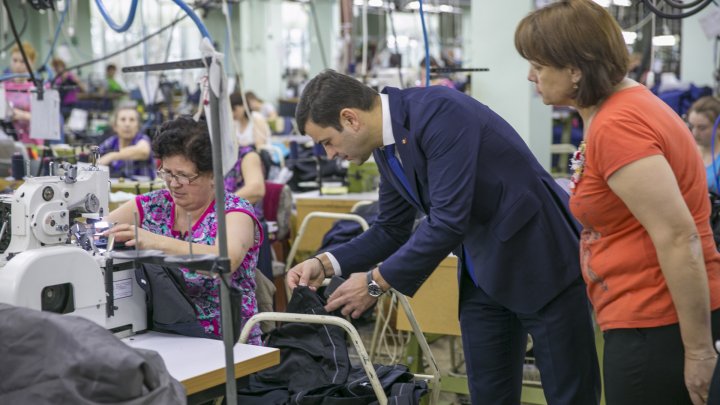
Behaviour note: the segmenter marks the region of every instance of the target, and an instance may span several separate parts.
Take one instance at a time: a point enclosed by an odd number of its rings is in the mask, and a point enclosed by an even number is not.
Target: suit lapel
[[[417,177],[414,168],[417,167],[415,163],[416,157],[412,146],[414,141],[411,137],[410,131],[406,128],[404,124],[406,120],[406,112],[403,106],[400,90],[391,88],[386,88],[382,91],[387,94],[389,98],[391,119],[396,148],[402,162],[403,171],[405,174],[411,189],[417,199],[418,204],[422,204],[422,200],[420,191],[417,186]],[[424,207],[416,206],[419,210],[424,211]],[[404,191],[404,188],[398,180],[397,182]],[[411,197],[409,201],[414,201]]]

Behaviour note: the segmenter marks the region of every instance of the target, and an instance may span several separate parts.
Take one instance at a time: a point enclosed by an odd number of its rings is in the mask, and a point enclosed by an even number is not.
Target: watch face
[[[373,283],[368,284],[368,294],[373,297],[379,297],[383,292],[379,285],[373,282]]]

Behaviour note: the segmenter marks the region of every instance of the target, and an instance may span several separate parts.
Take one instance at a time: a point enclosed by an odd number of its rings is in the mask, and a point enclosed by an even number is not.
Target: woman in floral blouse
[[[169,255],[188,254],[188,238],[193,241],[193,254],[219,254],[216,243],[217,229],[215,210],[213,170],[210,140],[206,121],[195,122],[191,117],[182,116],[163,124],[153,142],[153,151],[163,164],[156,175],[166,181],[167,189],[152,191],[126,203],[109,214],[108,221],[119,223],[109,232],[115,235],[116,240],[139,249],[152,249],[161,250]],[[241,315],[243,323],[257,312],[254,272],[257,260],[258,250],[263,238],[261,228],[252,207],[247,201],[229,193],[225,197],[228,250],[232,270],[231,285],[242,293]],[[219,279],[181,268],[187,294],[192,302],[201,332],[210,337],[221,337],[220,318]],[[248,343],[260,345],[260,329],[256,326],[251,332]],[[133,222],[136,213],[140,224],[136,240]]]

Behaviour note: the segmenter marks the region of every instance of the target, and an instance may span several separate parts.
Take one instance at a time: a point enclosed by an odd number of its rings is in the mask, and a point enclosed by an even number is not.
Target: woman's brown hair
[[[559,68],[576,67],[583,73],[574,97],[579,107],[588,107],[597,104],[611,93],[614,86],[624,79],[627,73],[629,57],[620,27],[612,16],[602,7],[590,0],[562,0],[532,12],[519,23],[515,33],[515,46],[520,55],[527,60],[548,66]]]

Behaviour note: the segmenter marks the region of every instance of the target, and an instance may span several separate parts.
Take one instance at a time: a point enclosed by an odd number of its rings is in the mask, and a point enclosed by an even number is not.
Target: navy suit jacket
[[[509,124],[486,106],[464,94],[444,86],[401,90],[389,87],[382,91],[388,95],[394,136],[405,174],[418,201],[414,202],[390,168],[382,151],[376,149],[374,156],[380,170],[379,215],[373,226],[357,238],[331,251],[338,260],[345,276],[380,262],[380,273],[391,286],[404,294],[412,296],[442,260],[451,252],[460,253],[463,245],[470,257],[478,285],[498,303],[516,312],[529,313],[537,311],[580,276],[578,228],[568,209],[568,195],[539,164],[523,140]],[[428,215],[413,233],[411,231],[417,208]]]

